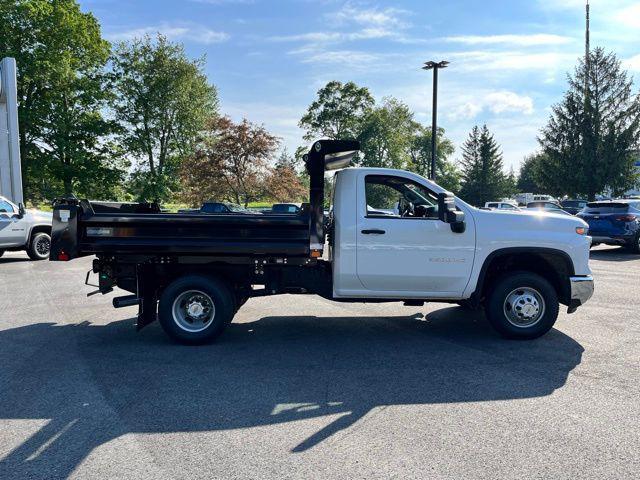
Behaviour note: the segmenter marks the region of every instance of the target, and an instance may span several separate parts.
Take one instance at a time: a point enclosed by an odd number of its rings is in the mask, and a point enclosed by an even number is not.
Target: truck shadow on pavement
[[[4,419],[39,419],[44,425],[22,444],[18,441],[0,462],[0,478],[66,478],[96,448],[124,434],[137,433],[203,432],[246,428],[341,414],[302,442],[294,440],[280,447],[295,452],[308,450],[363,418],[372,409],[382,406],[508,400],[547,396],[564,385],[570,372],[580,363],[583,350],[580,344],[556,329],[534,342],[509,342],[494,335],[480,314],[452,307],[430,313],[426,318],[419,314],[395,317],[267,317],[248,323],[232,324],[216,344],[200,347],[187,347],[171,344],[156,324],[135,335],[132,319],[101,326],[86,322],[75,325],[35,324],[0,332],[0,353],[3,366],[0,370],[0,417]]]
[[[614,247],[592,249],[590,252],[590,260],[599,260],[613,262],[626,262],[640,260],[640,255],[632,252],[623,247]]]

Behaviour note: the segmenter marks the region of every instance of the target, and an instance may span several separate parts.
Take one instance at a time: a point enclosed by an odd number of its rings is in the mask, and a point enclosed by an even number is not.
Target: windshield
[[[629,205],[625,203],[607,202],[591,202],[587,204],[585,210],[584,208],[585,213],[596,213],[600,214],[615,213],[622,213],[628,211]]]
[[[565,207],[578,208],[582,208],[588,203],[584,201],[570,200],[566,200],[561,202],[561,205]]]

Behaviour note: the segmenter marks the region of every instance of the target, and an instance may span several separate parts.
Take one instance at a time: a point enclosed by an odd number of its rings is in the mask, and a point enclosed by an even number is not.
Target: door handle
[[[385,230],[375,229],[366,229],[361,231],[362,234],[384,234],[386,233]]]

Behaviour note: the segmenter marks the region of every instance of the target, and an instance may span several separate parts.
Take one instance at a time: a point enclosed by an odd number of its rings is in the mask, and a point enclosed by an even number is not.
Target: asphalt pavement
[[[29,261],[22,253],[9,253],[0,259],[0,479],[220,478],[260,479],[491,478],[638,478],[640,470],[640,257],[612,247],[599,247],[591,253],[597,292],[588,304],[572,315],[562,312],[555,328],[539,340],[524,342],[502,340],[490,328],[481,313],[441,304],[407,308],[399,304],[338,304],[311,296],[284,296],[249,300],[217,344],[192,348],[172,344],[155,323],[136,333],[134,307],[116,310],[111,307],[111,295],[85,297],[93,289],[83,284],[91,259],[62,263]]]

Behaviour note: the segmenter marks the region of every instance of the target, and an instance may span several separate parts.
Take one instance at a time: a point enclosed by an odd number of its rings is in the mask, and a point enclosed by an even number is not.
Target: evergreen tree
[[[549,193],[557,195],[584,196],[591,199],[608,187],[620,192],[631,186],[636,181],[632,173],[633,153],[640,141],[640,95],[632,95],[632,81],[620,66],[620,62],[613,53],[606,54],[602,48],[597,48],[589,54],[588,61],[581,59],[573,75],[569,77],[569,88],[560,104],[555,106],[547,126],[543,129],[539,141],[545,154],[540,171],[540,180]]]
[[[462,161],[462,185],[460,193],[461,198],[474,205],[482,206],[488,201],[497,200],[509,194],[508,180],[503,170],[502,156],[499,146],[485,124],[481,129],[475,125],[462,147],[463,156]]]
[[[523,161],[520,168],[520,171],[517,182],[517,189],[519,192],[538,193],[545,193],[544,188],[540,182],[540,169],[544,154],[538,153],[527,156]]]

